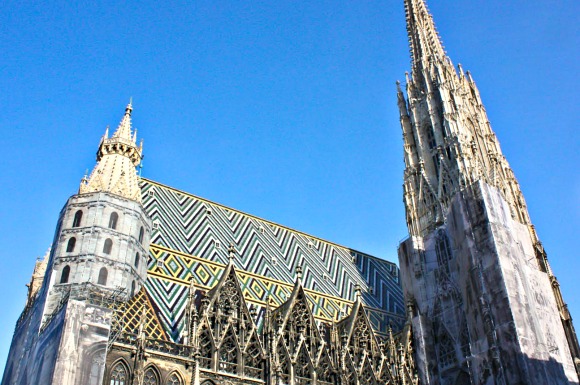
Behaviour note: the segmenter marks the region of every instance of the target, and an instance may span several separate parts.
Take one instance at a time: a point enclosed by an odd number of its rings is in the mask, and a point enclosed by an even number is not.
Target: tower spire
[[[462,331],[455,331],[465,340],[459,344],[479,346],[471,330],[484,330],[498,320],[517,320],[521,312],[530,313],[530,319],[541,318],[555,334],[551,338],[556,349],[571,352],[570,358],[561,354],[560,366],[572,368],[572,362],[580,362],[580,346],[556,279],[551,272],[546,255],[531,223],[523,194],[492,129],[478,90],[469,72],[464,72],[461,66],[456,70],[445,52],[425,0],[404,0],[412,64],[412,76],[406,76],[406,95],[397,84],[397,97],[403,134],[405,167],[403,195],[410,238],[402,243],[399,249],[402,282],[406,282],[406,298],[416,304],[417,317],[426,317],[426,325],[466,325]],[[426,351],[436,352],[439,347],[452,344],[447,330],[440,328],[429,330],[427,326],[418,333],[417,346],[423,346]],[[524,295],[531,298],[551,292],[555,295],[533,310],[514,302],[507,307],[498,298]],[[544,334],[521,322],[512,333],[520,338],[541,341]],[[471,298],[485,298],[485,306],[474,305],[466,298],[458,296],[450,302],[439,293],[447,292],[447,287],[456,287],[459,293],[470,293]],[[517,367],[519,363],[508,363],[516,353],[509,353],[496,362],[493,376],[504,378],[503,367]],[[480,271],[486,266],[478,287],[474,286],[464,271]],[[450,245],[464,245],[467,238],[458,238],[458,234],[472,234],[474,246],[454,248]],[[536,282],[524,289],[511,278]],[[484,241],[479,232],[484,228],[495,234]],[[497,349],[495,336],[489,337],[490,351]],[[426,384],[431,368],[420,368]],[[420,340],[431,333],[440,333],[436,340]],[[578,378],[573,371],[567,369],[568,380]],[[495,294],[490,298],[489,282],[500,295]],[[481,354],[465,350],[464,358]],[[552,350],[532,353],[550,356]],[[519,352],[527,351],[528,346],[518,345]],[[441,305],[455,311],[440,312]],[[526,382],[549,383],[539,379]],[[482,323],[473,316],[479,312]],[[532,249],[537,263],[533,264]],[[457,344],[457,351],[464,349]]]
[[[405,0],[406,20],[413,70],[414,74],[418,70],[431,60],[436,59],[443,60],[446,55],[444,48],[430,13],[424,0]]]
[[[135,168],[140,164],[142,156],[142,146],[137,146],[136,141],[136,134],[132,133],[131,115],[133,108],[131,99],[129,103],[125,108],[125,112],[117,129],[111,138],[108,137],[108,127],[101,141],[97,154],[97,163],[89,178],[83,178],[79,189],[79,193],[103,192],[109,192],[140,202],[141,200],[141,194],[139,186],[139,179]]]

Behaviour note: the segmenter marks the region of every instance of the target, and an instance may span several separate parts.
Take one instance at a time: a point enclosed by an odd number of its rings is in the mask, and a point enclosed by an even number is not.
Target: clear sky
[[[395,82],[410,68],[402,0],[224,1],[115,2],[23,1],[7,0],[0,2],[0,200],[0,261],[0,372],[4,366],[15,322],[25,303],[26,289],[35,260],[49,248],[60,208],[75,190],[86,169],[93,168],[98,142],[107,125],[116,128],[130,96],[134,99],[133,122],[145,140],[143,176],[203,197],[395,262],[397,244],[406,234],[402,196],[402,142],[396,106]],[[517,0],[432,0],[429,4],[450,57],[473,72],[493,127],[523,189],[531,215],[579,329],[580,323],[579,242],[580,215],[578,75],[580,3],[576,0],[543,1]]]

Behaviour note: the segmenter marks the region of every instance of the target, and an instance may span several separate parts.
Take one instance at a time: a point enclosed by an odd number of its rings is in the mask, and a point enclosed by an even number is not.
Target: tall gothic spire
[[[109,192],[115,194],[140,202],[141,196],[138,177],[136,171],[136,167],[140,164],[142,156],[142,142],[138,147],[136,143],[137,135],[136,130],[132,132],[131,116],[132,110],[132,103],[130,102],[125,109],[125,113],[117,129],[111,138],[108,137],[108,127],[101,141],[97,153],[97,163],[89,178],[83,178],[79,189],[79,193],[101,192]]]
[[[513,173],[501,151],[498,140],[491,128],[476,85],[469,74],[465,75],[460,67],[458,73],[446,54],[424,0],[404,0],[413,68],[412,77],[406,76],[406,95],[398,85],[398,102],[405,146],[405,199],[407,211],[407,220],[411,234],[417,235],[431,230],[445,219],[447,207],[454,194],[462,187],[480,180],[498,188],[510,206],[514,219],[526,225],[530,224],[525,201]]]
[[[413,66],[413,72],[418,71],[422,67],[426,67],[426,63],[430,60],[437,59],[442,60],[445,56],[445,52],[431,15],[429,12],[424,0],[405,0],[406,19],[411,55]]]
[[[457,218],[457,205],[452,206],[480,184],[490,187],[499,194],[507,206],[514,222],[527,227],[537,264],[537,270],[548,275],[569,346],[573,358],[580,363],[580,349],[568,310],[563,300],[558,284],[549,267],[547,256],[530,220],[525,200],[514,173],[502,152],[499,142],[491,127],[477,87],[469,72],[464,73],[460,65],[457,71],[446,54],[424,0],[404,0],[412,63],[412,76],[406,75],[406,90],[397,85],[397,96],[404,143],[405,172],[404,177],[404,199],[408,228],[413,242],[417,239],[445,239],[439,232],[449,224],[448,217]],[[436,251],[438,262],[446,260],[446,248],[442,242]],[[418,261],[410,266],[419,266],[425,262]],[[423,252],[427,246],[414,246],[415,250],[423,247]],[[420,270],[411,273],[417,278]]]

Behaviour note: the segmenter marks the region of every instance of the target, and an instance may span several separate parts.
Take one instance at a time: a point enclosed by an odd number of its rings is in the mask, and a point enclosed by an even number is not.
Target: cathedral
[[[59,214],[52,247],[43,260],[37,262],[30,280],[26,305],[16,325],[1,385],[227,385],[376,385],[559,384],[578,383],[580,348],[571,319],[543,247],[530,220],[522,192],[490,126],[479,93],[470,73],[454,67],[446,54],[424,0],[404,0],[412,64],[404,87],[396,83],[404,146],[403,198],[409,235],[399,246],[399,266],[365,253],[263,219],[139,176],[136,170],[143,158],[143,147],[132,124],[133,105],[129,103],[115,131],[106,130],[99,143],[94,170],[82,179],[77,194],[70,196]]]

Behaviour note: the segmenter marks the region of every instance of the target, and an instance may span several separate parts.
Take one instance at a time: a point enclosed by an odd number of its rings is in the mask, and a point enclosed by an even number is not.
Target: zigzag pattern
[[[154,224],[151,239],[151,249],[149,263],[149,277],[146,286],[167,332],[176,340],[180,336],[189,280],[193,277],[200,287],[211,288],[217,281],[228,259],[227,250],[229,244],[234,243],[237,252],[236,267],[243,278],[244,294],[248,301],[262,307],[265,303],[265,297],[269,294],[275,304],[283,303],[291,291],[297,265],[303,268],[303,283],[313,300],[313,311],[318,320],[336,320],[347,312],[354,299],[354,287],[356,283],[366,290],[364,301],[367,306],[374,309],[370,318],[379,331],[386,331],[389,325],[397,329],[402,327],[404,310],[402,293],[398,279],[398,269],[396,265],[238,211],[148,180],[142,180],[141,184],[144,207]]]

